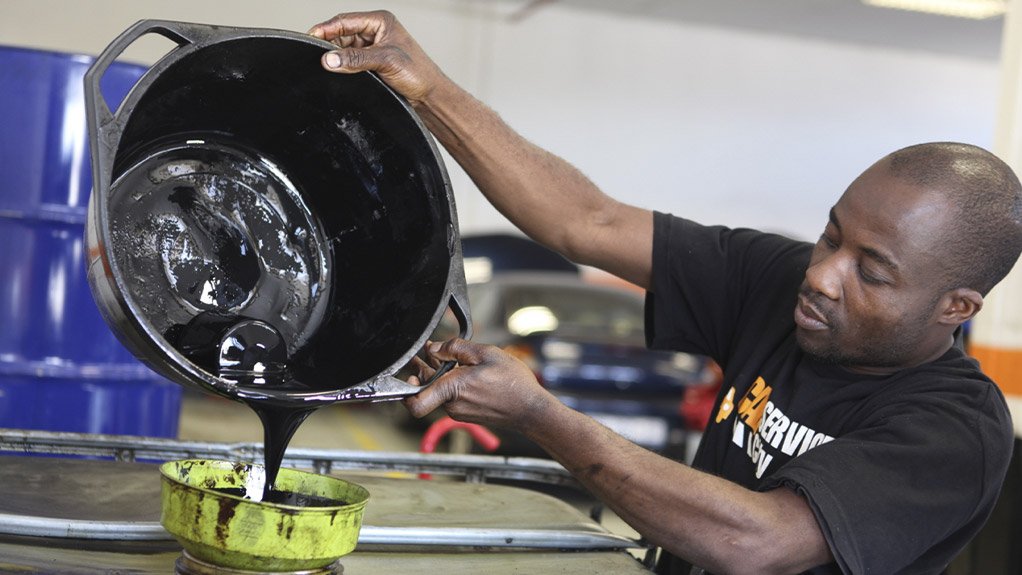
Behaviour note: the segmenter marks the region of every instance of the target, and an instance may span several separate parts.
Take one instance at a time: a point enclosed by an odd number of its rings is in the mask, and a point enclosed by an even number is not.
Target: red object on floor
[[[446,415],[429,426],[420,441],[420,453],[433,453],[442,437],[455,429],[463,429],[488,453],[496,450],[500,444],[500,439],[488,429],[482,425],[457,421]],[[429,479],[432,475],[425,473],[419,474],[420,479]]]
[[[714,382],[710,385],[687,386],[683,394],[683,400],[680,407],[680,412],[684,420],[686,429],[697,431],[705,431],[712,413],[716,398],[720,390],[723,378],[722,371],[716,363],[711,363],[710,368],[714,374]]]

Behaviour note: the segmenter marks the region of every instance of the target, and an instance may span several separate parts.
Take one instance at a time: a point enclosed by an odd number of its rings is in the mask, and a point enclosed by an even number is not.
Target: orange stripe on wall
[[[1022,395],[1022,349],[1006,349],[982,345],[972,344],[969,348],[969,353],[980,362],[981,370],[999,385],[1004,394]]]

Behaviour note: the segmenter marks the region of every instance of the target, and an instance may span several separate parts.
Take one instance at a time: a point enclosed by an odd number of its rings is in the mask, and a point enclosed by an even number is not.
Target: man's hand
[[[450,82],[439,68],[426,54],[391,13],[383,11],[356,13],[343,13],[312,27],[308,34],[335,44],[339,48],[322,55],[321,63],[326,70],[339,73],[374,72],[390,86],[413,104],[424,102],[439,82]]]
[[[419,393],[404,400],[406,406],[415,417],[422,417],[442,405],[452,418],[462,421],[512,429],[526,429],[559,401],[541,386],[528,366],[496,347],[474,343],[458,338],[441,344],[433,343],[428,346],[429,360],[434,366],[445,361],[457,361],[459,365]],[[409,382],[416,384],[432,375],[433,368],[421,362],[419,378],[413,377]]]

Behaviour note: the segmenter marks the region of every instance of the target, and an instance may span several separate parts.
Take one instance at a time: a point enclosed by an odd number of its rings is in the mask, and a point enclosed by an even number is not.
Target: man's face
[[[948,224],[949,210],[941,195],[932,193],[889,175],[882,160],[855,180],[831,211],[830,220],[814,249],[794,313],[798,343],[805,352],[822,360],[854,370],[870,372],[888,372],[929,361],[946,349],[948,331],[937,324],[940,282],[938,249],[941,230]]]

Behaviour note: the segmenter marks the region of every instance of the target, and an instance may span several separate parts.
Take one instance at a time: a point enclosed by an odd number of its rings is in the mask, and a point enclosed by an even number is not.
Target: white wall
[[[918,53],[897,52],[731,30],[684,26],[669,22],[623,21],[599,15],[547,9],[519,26],[499,26],[495,42],[493,79],[483,95],[511,123],[533,139],[567,157],[614,196],[653,208],[671,211],[703,221],[783,229],[808,239],[820,234],[830,205],[858,173],[885,153],[908,144],[946,138],[991,146],[997,93],[997,63],[960,60]]]
[[[234,0],[96,0],[75,2],[55,0],[4,0],[0,5],[0,43],[96,54],[136,19],[153,18],[302,30],[338,11],[382,7],[393,10],[452,77],[474,92],[529,138],[573,162],[611,195],[645,207],[669,211],[707,222],[768,228],[810,240],[822,229],[827,211],[854,176],[882,155],[904,145],[931,140],[960,140],[991,147],[999,73],[996,62],[866,47],[785,36],[633,18],[548,5],[519,22],[507,16],[516,6],[479,0],[437,0],[257,2]],[[463,233],[511,229],[473,190],[468,178],[449,161]],[[153,39],[127,54],[136,61],[152,62],[169,44]]]

